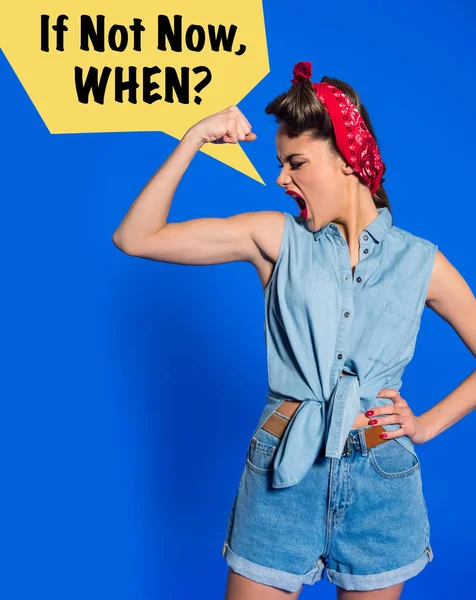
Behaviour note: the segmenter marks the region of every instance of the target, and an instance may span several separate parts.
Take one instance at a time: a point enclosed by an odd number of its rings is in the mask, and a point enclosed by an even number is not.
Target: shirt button
[[[363,250],[364,254],[367,254],[369,250],[367,249],[369,248],[367,248]]]
[[[364,235],[363,238],[366,242],[369,238],[368,237],[368,236],[369,235]]]
[[[345,312],[344,315],[345,317],[349,317],[350,315],[350,313],[349,312]]]
[[[360,283],[362,280],[362,279],[359,275],[356,279],[356,281]]]
[[[343,356],[340,352],[337,356],[338,359],[342,359],[343,357]]]

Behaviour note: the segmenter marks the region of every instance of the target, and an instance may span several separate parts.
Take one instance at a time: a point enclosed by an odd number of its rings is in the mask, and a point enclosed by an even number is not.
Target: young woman
[[[312,584],[326,576],[336,585],[338,599],[399,599],[404,581],[418,574],[433,557],[427,509],[422,490],[421,466],[414,446],[432,439],[476,407],[476,370],[452,392],[424,414],[417,417],[399,393],[404,369],[412,357],[425,304],[450,323],[471,352],[476,356],[476,300],[467,283],[434,244],[394,225],[382,177],[385,169],[368,115],[355,90],[340,80],[324,77],[319,84],[311,83],[311,63],[297,63],[290,89],[268,105],[266,112],[275,116],[279,126],[275,140],[281,171],[276,183],[297,202],[300,215],[271,211],[245,213],[223,219],[206,218],[177,223],[167,223],[170,205],[179,181],[196,152],[204,143],[234,143],[256,139],[246,118],[235,105],[200,121],[188,130],[174,151],[143,189],[113,235],[114,244],[128,254],[165,262],[199,265],[246,261],[256,266],[264,291],[269,384],[268,400],[247,448],[246,460],[227,525],[223,553],[229,566],[226,600],[296,599],[305,583]]]

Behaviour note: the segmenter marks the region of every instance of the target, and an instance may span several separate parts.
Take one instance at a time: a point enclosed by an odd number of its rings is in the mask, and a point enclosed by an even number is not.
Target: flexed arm
[[[112,236],[113,243],[125,253],[164,261],[191,264],[202,264],[193,261],[218,262],[219,256],[214,256],[212,245],[216,243],[218,255],[221,251],[226,259],[230,260],[234,257],[247,256],[252,247],[251,240],[244,233],[248,220],[243,218],[230,221],[221,219],[200,219],[178,223],[167,223],[170,206],[179,183],[185,171],[198,150],[206,143],[236,143],[240,141],[253,141],[257,136],[251,132],[251,125],[240,110],[234,105],[198,122],[189,129],[171,154],[145,186],[132,204]],[[183,256],[179,253],[182,246]],[[208,249],[201,244],[208,245]]]

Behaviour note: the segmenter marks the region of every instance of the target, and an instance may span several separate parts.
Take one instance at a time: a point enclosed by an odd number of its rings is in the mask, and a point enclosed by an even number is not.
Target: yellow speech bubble
[[[188,128],[201,119],[239,102],[269,71],[262,0],[242,0],[230,3],[214,0],[190,1],[143,1],[121,4],[111,0],[85,0],[75,3],[56,0],[19,0],[5,3],[0,7],[0,46],[50,132],[54,134],[96,132],[163,131],[180,140]],[[200,150],[263,184],[265,184],[239,144],[205,144]]]

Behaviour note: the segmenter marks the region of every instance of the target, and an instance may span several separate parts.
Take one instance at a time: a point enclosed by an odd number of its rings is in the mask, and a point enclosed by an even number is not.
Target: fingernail
[[[370,423],[371,425],[375,425],[377,422],[377,420],[375,419],[373,420],[371,420]]]
[[[386,438],[387,436],[387,434],[385,433],[383,433],[379,436],[382,438]]]
[[[371,416],[374,414],[374,411],[370,410],[365,413],[365,415],[370,417]]]

